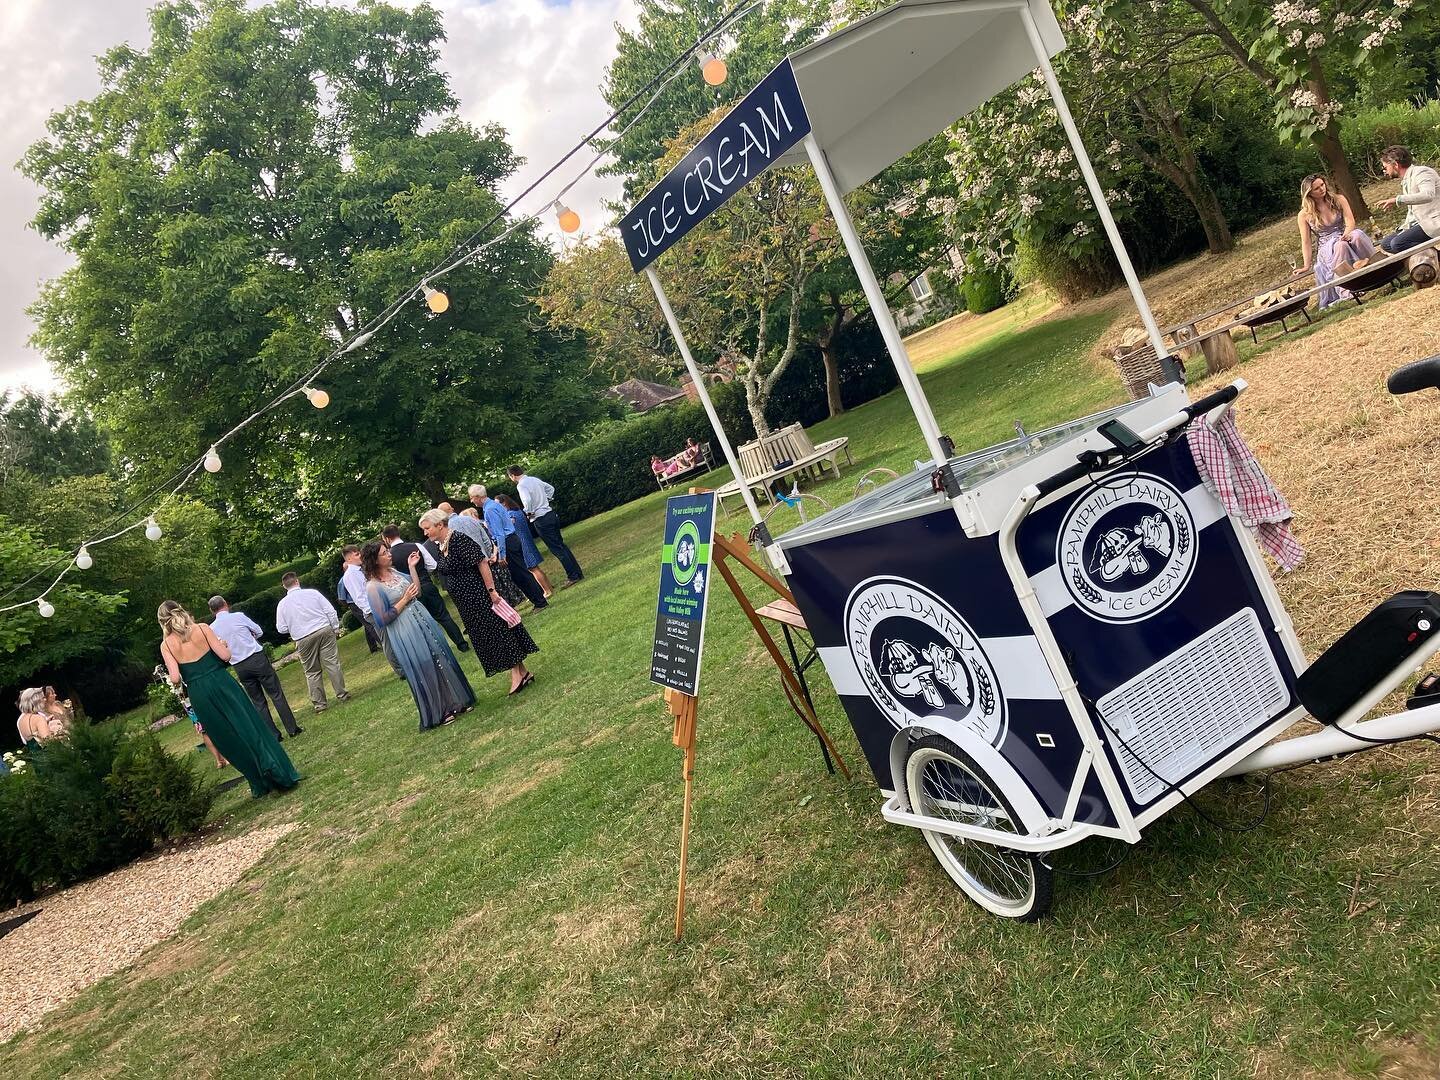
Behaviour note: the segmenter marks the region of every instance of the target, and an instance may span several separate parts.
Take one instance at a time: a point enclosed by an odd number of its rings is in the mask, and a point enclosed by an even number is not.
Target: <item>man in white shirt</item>
[[[297,724],[273,666],[260,643],[263,631],[255,622],[241,612],[231,612],[225,598],[217,595],[210,598],[209,606],[214,616],[211,625],[215,635],[228,645],[231,656],[230,663],[246,692],[279,741],[284,740],[272,717],[266,699],[267,693],[273,702],[287,733],[293,737],[304,731]]]
[[[1440,236],[1440,175],[1431,167],[1414,163],[1408,147],[1396,145],[1385,148],[1381,154],[1382,169],[1387,177],[1401,179],[1401,190],[1399,194],[1378,204],[1381,210],[1398,205],[1407,207],[1407,215],[1401,227],[1380,241],[1380,248],[1389,253],[1397,253]]]
[[[302,588],[297,575],[292,572],[282,576],[282,584],[286,591],[276,609],[277,632],[288,634],[296,644],[296,650],[306,678],[308,695],[316,712],[323,712],[328,706],[322,674],[328,675],[338,701],[347,701],[351,698],[346,689],[338,655],[337,636],[339,618],[335,608],[319,590]]]
[[[374,628],[375,623],[366,587],[366,580],[360,564],[361,547],[352,544],[346,546],[341,550],[344,569],[341,579],[351,600],[360,610],[367,625]],[[377,631],[385,657],[397,676],[403,679],[404,674],[393,654],[387,635]]]
[[[514,465],[507,469],[507,474],[516,485],[523,508],[535,531],[544,541],[550,553],[556,557],[566,572],[567,580],[562,589],[583,580],[583,571],[562,537],[558,517],[551,504],[554,494],[554,487],[539,478],[528,476],[520,466]]]

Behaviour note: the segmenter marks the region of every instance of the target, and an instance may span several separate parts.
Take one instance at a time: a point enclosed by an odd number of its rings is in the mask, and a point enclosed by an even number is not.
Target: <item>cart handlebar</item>
[[[1244,380],[1238,379],[1231,384],[1186,406],[1153,426],[1136,433],[1143,449],[1148,449],[1152,443],[1187,425],[1197,418],[1233,402],[1248,387]],[[1101,468],[1107,467],[1139,453],[1140,449],[1125,450],[1124,449],[1085,450],[1079,454],[1076,463],[1036,483],[1038,498],[1043,498]]]

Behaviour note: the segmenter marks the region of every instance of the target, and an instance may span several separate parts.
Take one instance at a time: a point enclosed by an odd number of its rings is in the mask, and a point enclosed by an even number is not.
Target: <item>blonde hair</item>
[[[21,714],[44,714],[45,710],[44,703],[44,689],[40,687],[33,687],[22,690],[18,700],[18,707]]]
[[[192,615],[178,602],[167,599],[160,604],[157,613],[158,622],[166,634],[173,634],[183,641],[187,641],[196,624]]]
[[[447,523],[449,515],[437,507],[426,511],[418,520],[418,525],[423,528],[427,526],[443,525]]]
[[[1313,184],[1318,180],[1326,180],[1326,193],[1323,199],[1333,213],[1332,217],[1341,213],[1340,207],[1330,187],[1328,179],[1320,174],[1311,174],[1302,181],[1300,195],[1300,214],[1313,226],[1318,227],[1321,219],[1312,194]]]

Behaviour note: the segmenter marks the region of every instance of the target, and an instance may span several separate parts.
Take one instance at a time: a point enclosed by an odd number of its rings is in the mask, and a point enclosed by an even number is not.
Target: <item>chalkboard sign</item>
[[[693,696],[697,695],[703,641],[706,600],[710,579],[715,503],[714,493],[671,496],[666,505],[657,617],[652,654],[651,681]]]

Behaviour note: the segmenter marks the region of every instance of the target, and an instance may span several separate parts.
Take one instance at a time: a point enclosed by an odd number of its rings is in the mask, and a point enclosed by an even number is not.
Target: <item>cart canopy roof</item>
[[[716,128],[620,219],[620,230],[635,269],[640,270],[769,166],[807,162],[802,140],[811,131],[826,154],[842,193],[854,190],[902,156],[1039,66],[1019,10],[1028,7],[1049,57],[1064,49],[1065,40],[1047,0],[900,0],[894,5],[849,25],[788,57],[722,120]]]

